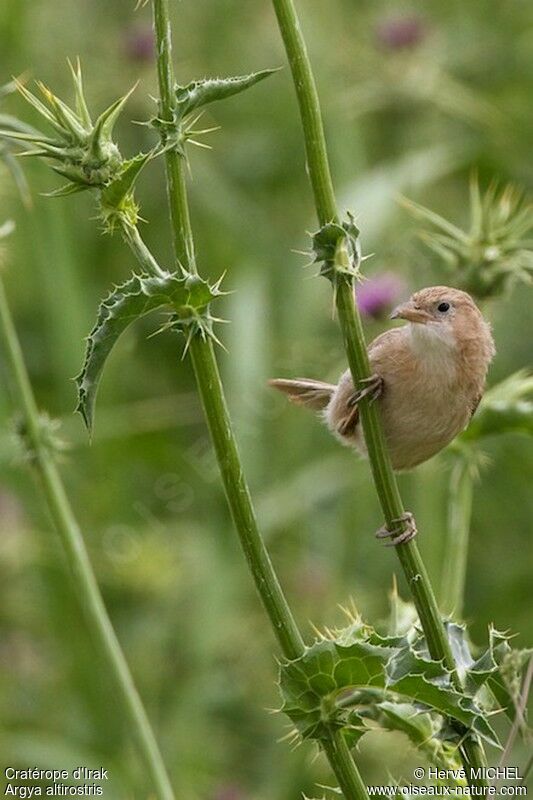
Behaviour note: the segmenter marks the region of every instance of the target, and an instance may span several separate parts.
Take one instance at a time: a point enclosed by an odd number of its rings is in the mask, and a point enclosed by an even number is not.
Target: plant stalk
[[[197,335],[192,338],[189,348],[199,392],[232,516],[248,565],[280,646],[286,658],[296,659],[305,653],[305,644],[282,590],[257,525],[255,514],[232,427],[212,343]],[[190,272],[197,273],[193,235],[187,197],[183,159],[176,150],[169,150],[166,154],[167,187],[176,261]],[[153,0],[154,20],[158,58],[158,73],[160,96],[160,113],[162,120],[173,121],[175,107],[170,25],[168,0]],[[328,759],[348,800],[368,800],[368,794],[345,742],[333,733],[325,748]]]
[[[160,278],[165,277],[166,273],[159,265],[154,257],[144,242],[139,233],[137,226],[128,223],[122,226],[123,237],[130,247],[135,253],[138,260],[143,270],[149,274]]]
[[[180,154],[174,149],[169,149],[165,154],[165,160],[167,180],[167,194],[172,224],[173,247],[177,263],[193,273],[197,273],[194,242],[187,196],[186,178]],[[161,119],[168,123],[174,121],[175,98],[174,93],[175,81],[172,60],[172,39],[168,0],[154,0],[153,5],[154,26],[157,45],[157,67],[160,98],[159,111]]]
[[[272,0],[291,70],[301,117],[306,151],[308,171],[312,187],[318,220],[321,226],[332,221],[339,221],[317,89],[298,17],[292,0]],[[429,650],[433,659],[442,661],[451,672],[452,679],[457,689],[462,690],[453,657],[430,581],[415,541],[411,540],[395,548],[412,595],[427,641]],[[405,512],[386,445],[377,407],[364,397],[360,405],[362,424],[374,481],[388,530],[393,530]],[[370,368],[361,319],[355,302],[353,278],[341,274],[336,277],[336,305],[350,369],[355,386],[370,376]],[[486,763],[482,747],[472,733],[468,734],[463,744],[463,757],[468,776],[470,766],[482,766]],[[484,780],[480,785],[487,786]]]
[[[4,340],[9,365],[25,422],[25,435],[32,455],[32,464],[37,471],[49,511],[60,538],[73,579],[74,586],[91,632],[102,653],[110,673],[113,677],[125,712],[152,781],[158,800],[174,800],[174,794],[150,723],[110,620],[93,571],[80,528],[75,518],[51,450],[43,441],[42,428],[35,399],[10,311],[2,279],[0,277],[0,327]]]
[[[473,498],[474,482],[471,467],[466,459],[459,459],[453,467],[450,480],[448,514],[446,534],[444,545],[444,553],[441,588],[441,605],[445,612],[460,618],[463,612],[470,528]]]

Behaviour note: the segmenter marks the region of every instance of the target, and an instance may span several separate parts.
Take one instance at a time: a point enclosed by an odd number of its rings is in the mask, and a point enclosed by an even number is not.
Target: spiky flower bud
[[[36,82],[43,99],[38,98],[18,81],[17,86],[20,92],[54,131],[53,136],[47,136],[29,127],[0,131],[0,136],[16,141],[24,147],[20,155],[42,157],[53,162],[52,169],[59,174],[68,179],[68,183],[48,194],[54,198],[92,189],[98,192],[102,220],[107,230],[128,229],[137,224],[138,208],[133,195],[133,184],[144,165],[159,149],[125,160],[113,138],[113,129],[120,113],[133,89],[113,103],[93,121],[85,100],[80,66],[78,61],[75,68],[69,61],[75,91],[75,108],[70,108],[41,82]]]
[[[525,201],[521,192],[511,185],[498,192],[496,184],[492,184],[482,197],[477,179],[472,179],[470,191],[470,226],[468,230],[463,230],[432,211],[404,198],[403,204],[414,216],[430,224],[432,230],[421,232],[421,238],[444,262],[449,271],[453,272],[454,284],[481,300],[500,295],[515,283],[521,281],[530,283],[533,272],[533,258],[532,241],[525,238],[533,228],[533,210],[531,205]]]

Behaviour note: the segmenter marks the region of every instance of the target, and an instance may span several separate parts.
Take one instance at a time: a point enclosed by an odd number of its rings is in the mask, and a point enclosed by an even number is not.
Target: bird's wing
[[[286,394],[291,402],[311,408],[315,410],[322,410],[326,408],[336,388],[335,385],[310,379],[298,379],[270,379],[269,385]]]
[[[383,347],[388,347],[391,345],[399,345],[405,334],[405,328],[393,328],[379,335],[372,341],[368,347],[369,355],[378,351]]]

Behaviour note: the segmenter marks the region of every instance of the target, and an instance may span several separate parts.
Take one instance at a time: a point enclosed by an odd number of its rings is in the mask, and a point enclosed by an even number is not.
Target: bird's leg
[[[359,423],[359,411],[358,404],[361,399],[368,396],[370,402],[374,402],[383,392],[383,380],[378,374],[374,374],[368,378],[365,378],[359,381],[359,388],[352,393],[346,402],[347,412],[339,422],[337,429],[338,434],[345,437],[352,437],[356,430]]]
[[[365,397],[369,397],[369,401],[373,402],[381,396],[384,386],[383,378],[377,374],[374,374],[369,377],[359,380],[359,387],[350,397],[348,401],[348,406],[352,407],[356,406],[359,401]]]
[[[385,546],[396,546],[407,542],[413,539],[417,534],[417,529],[414,517],[411,512],[405,512],[402,516],[391,521],[394,526],[391,531],[385,527],[380,528],[375,534],[378,539],[393,537]],[[405,530],[402,530],[403,525],[405,525]]]

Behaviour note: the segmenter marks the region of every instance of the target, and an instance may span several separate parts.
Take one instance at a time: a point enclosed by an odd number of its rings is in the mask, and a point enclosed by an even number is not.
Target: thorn
[[[307,621],[315,635],[317,636],[320,641],[324,641],[325,639],[324,635],[312,621]]]
[[[209,145],[205,143],[196,140],[188,137],[186,141],[194,145],[204,149],[213,150],[212,146]]]

